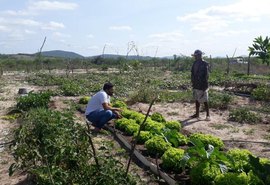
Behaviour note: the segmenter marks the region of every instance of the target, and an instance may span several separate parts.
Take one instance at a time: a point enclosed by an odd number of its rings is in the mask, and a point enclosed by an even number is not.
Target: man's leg
[[[209,111],[209,107],[208,102],[204,102],[204,104],[206,111],[206,116],[210,116]]]
[[[200,105],[199,101],[196,100],[196,114],[198,118],[199,116]]]
[[[110,110],[106,110],[102,111],[98,114],[100,114],[100,120],[98,124],[100,128],[101,128],[112,119],[116,118],[116,115]]]

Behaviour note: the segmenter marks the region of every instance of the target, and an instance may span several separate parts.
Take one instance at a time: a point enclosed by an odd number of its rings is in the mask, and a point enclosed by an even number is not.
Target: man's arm
[[[102,105],[105,111],[106,110],[110,110],[117,115],[117,118],[121,118],[122,117],[120,113],[122,110],[119,108],[112,107],[109,103],[103,103]]]

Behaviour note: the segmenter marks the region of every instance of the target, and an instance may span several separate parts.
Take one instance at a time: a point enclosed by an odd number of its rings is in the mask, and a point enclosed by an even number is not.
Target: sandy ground
[[[189,116],[194,113],[194,105],[189,103],[164,103],[162,104],[154,104],[151,110],[151,114],[155,112],[159,112],[168,120],[177,120],[181,122],[183,126],[183,129],[191,133],[198,132],[210,134],[220,137],[224,141],[227,148],[235,147],[248,149],[258,156],[270,158],[270,124],[265,124],[265,123],[254,125],[234,123],[228,121],[228,117],[229,113],[228,110],[211,110],[211,121],[207,121],[203,120],[199,121],[196,119],[189,119]],[[15,106],[19,88],[25,88],[29,91],[33,90],[36,91],[41,90],[41,87],[31,86],[24,81],[24,74],[6,74],[0,78],[0,148],[0,185],[6,185],[23,184],[23,180],[26,178],[26,174],[17,173],[13,176],[9,177],[8,172],[8,168],[14,161],[11,153],[7,145],[2,144],[12,140],[12,130],[18,126],[15,121],[9,121],[2,118]],[[69,106],[66,100],[77,102],[78,97],[54,97],[52,107],[58,110],[64,109]],[[231,107],[243,106],[247,105],[252,106],[259,106],[254,102],[250,102],[248,98],[236,97],[236,101]],[[142,113],[146,113],[149,106],[148,104],[137,103],[129,107]],[[141,170],[141,172],[134,164],[133,171],[140,171],[140,176],[149,182],[150,175]],[[109,136],[99,136],[94,139],[98,142],[105,139],[113,140]],[[85,120],[79,112],[76,117],[78,121],[85,125]],[[205,118],[205,113],[201,112],[201,117]],[[158,183],[151,182],[150,184],[156,184]]]

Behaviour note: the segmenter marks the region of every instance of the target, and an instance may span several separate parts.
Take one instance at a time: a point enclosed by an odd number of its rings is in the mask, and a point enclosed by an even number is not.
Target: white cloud
[[[109,27],[110,30],[114,30],[125,31],[130,31],[133,29],[129,26],[113,26]]]
[[[6,26],[0,25],[0,32],[8,32],[10,29]]]
[[[55,1],[39,1],[37,2],[33,2],[29,7],[30,10],[72,10],[78,7],[79,6],[75,3],[71,3]]]
[[[62,23],[60,23],[52,21],[50,22],[49,23],[44,25],[42,28],[42,29],[49,30],[55,30],[65,28],[64,24]]]
[[[234,35],[239,35],[249,33],[247,30],[242,30],[238,31],[232,30],[230,30],[228,31],[215,33],[214,35],[217,36],[230,36],[230,37]]]
[[[26,29],[23,31],[27,34],[36,34],[36,32],[35,31],[31,31],[31,30]]]
[[[259,21],[262,17],[266,16],[270,16],[269,6],[269,1],[265,0],[255,0],[257,1],[249,0],[240,0],[236,2],[229,5],[221,6],[212,6],[208,8],[200,10],[194,13],[188,14],[184,16],[177,16],[177,20],[185,22],[190,22],[192,25],[193,23],[192,30],[206,31],[217,30],[227,27],[231,24],[235,22],[252,21]]]
[[[68,34],[66,34],[58,32],[54,32],[53,35],[54,37],[61,38],[69,38],[72,37]]]
[[[163,33],[158,33],[149,35],[150,38],[156,39],[161,42],[171,42],[181,39],[183,36],[184,35],[180,32],[175,31],[171,32]]]
[[[90,38],[94,38],[94,35],[90,34],[89,34],[85,37]]]

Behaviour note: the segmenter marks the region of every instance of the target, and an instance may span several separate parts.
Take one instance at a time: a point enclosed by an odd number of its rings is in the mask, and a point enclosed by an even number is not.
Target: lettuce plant
[[[162,167],[166,168],[164,169],[169,169],[177,172],[177,171],[181,170],[181,159],[182,159],[184,155],[184,151],[183,149],[175,148],[171,147],[163,154],[161,158],[162,162]]]
[[[145,146],[147,150],[150,153],[148,154],[156,155],[160,155],[160,156],[164,154],[164,152],[170,148],[171,146],[172,145],[168,142],[166,142],[162,136],[155,136],[153,137],[147,141],[145,142]]]

